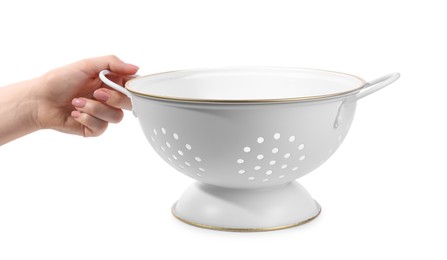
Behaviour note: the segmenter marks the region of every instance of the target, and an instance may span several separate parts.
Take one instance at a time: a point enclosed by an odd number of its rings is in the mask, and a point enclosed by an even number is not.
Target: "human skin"
[[[106,68],[114,73],[109,78],[122,85],[134,75],[138,70],[137,66],[125,63],[115,56],[111,55],[83,60],[61,67],[52,70],[39,77],[10,85],[0,88],[0,146],[20,137],[42,129],[53,129],[65,133],[89,137],[98,136],[105,131],[109,123],[119,123],[123,117],[123,109],[131,109],[130,100],[123,94],[106,87],[98,77],[98,73]]]

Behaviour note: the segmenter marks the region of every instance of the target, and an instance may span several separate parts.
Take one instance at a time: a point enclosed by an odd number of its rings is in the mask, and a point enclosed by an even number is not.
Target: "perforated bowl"
[[[227,68],[221,69],[176,71],[139,77],[128,81],[125,89],[105,78],[109,71],[102,71],[99,76],[109,86],[129,96],[132,100],[134,113],[138,117],[145,135],[154,149],[172,167],[196,180],[173,206],[173,214],[183,221],[197,226],[224,230],[247,231],[272,230],[298,225],[308,221],[319,215],[320,207],[304,189],[295,180],[313,170],[326,161],[338,148],[347,134],[354,116],[357,100],[382,88],[398,79],[398,72],[388,75],[367,83],[358,77],[342,73],[308,69],[278,68]]]

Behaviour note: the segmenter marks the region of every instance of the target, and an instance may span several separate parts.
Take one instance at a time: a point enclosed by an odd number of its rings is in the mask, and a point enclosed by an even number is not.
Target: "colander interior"
[[[307,69],[285,68],[267,68],[246,67],[242,68],[232,68],[176,71],[144,76],[128,81],[125,88],[136,94],[153,97],[182,100],[233,101],[278,100],[287,99],[308,99],[343,95],[358,91],[366,84],[363,79],[347,74],[329,71]]]

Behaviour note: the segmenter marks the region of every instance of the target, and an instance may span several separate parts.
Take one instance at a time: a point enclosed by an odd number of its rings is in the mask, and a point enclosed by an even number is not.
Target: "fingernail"
[[[95,91],[93,95],[95,99],[99,100],[100,101],[107,101],[109,98],[109,94],[106,92],[102,90],[98,90],[96,91]]]
[[[87,102],[83,99],[76,98],[72,100],[72,105],[76,107],[81,108],[85,106],[86,103]]]
[[[132,66],[135,70],[139,70],[139,67],[135,65],[127,63],[125,63],[129,66]]]
[[[74,110],[76,111],[73,111],[71,112],[71,116],[74,118],[79,118],[81,114],[80,111]]]

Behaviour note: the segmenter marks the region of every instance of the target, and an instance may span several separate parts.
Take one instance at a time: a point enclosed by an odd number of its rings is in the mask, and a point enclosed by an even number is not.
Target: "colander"
[[[318,216],[321,210],[320,206],[296,180],[320,166],[336,151],[348,133],[356,108],[356,101],[390,84],[399,78],[399,73],[393,73],[379,78],[368,83],[356,76],[337,72],[309,69],[287,68],[244,67],[237,68],[203,69],[176,71],[138,77],[127,82],[125,88],[109,80],[106,76],[111,71],[105,70],[98,75],[106,85],[127,95],[132,101],[134,113],[138,118],[146,137],[159,156],[178,171],[196,180],[172,207],[172,213],[179,219],[191,225],[219,230],[238,231],[260,231],[273,230],[296,226],[307,222]]]

